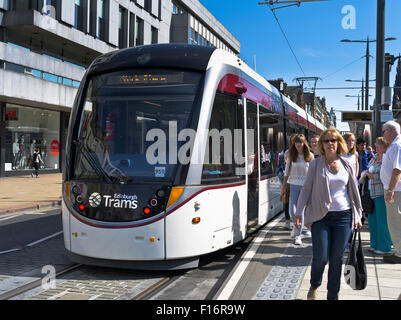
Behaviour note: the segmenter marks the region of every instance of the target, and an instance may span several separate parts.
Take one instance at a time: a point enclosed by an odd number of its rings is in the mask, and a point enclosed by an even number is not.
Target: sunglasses
[[[328,142],[332,143],[336,143],[337,141],[337,139],[326,139],[322,141],[324,142],[322,143],[330,143]]]

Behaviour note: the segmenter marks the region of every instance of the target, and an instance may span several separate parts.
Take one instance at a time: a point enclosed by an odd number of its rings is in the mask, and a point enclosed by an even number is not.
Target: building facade
[[[0,177],[27,173],[31,167],[32,155],[35,148],[39,146],[44,163],[42,170],[48,172],[60,172],[64,155],[65,141],[70,113],[78,87],[86,69],[97,56],[118,49],[150,44],[174,42],[187,43],[216,47],[238,54],[240,50],[240,43],[198,0],[183,0],[179,1],[163,0],[0,0]]]

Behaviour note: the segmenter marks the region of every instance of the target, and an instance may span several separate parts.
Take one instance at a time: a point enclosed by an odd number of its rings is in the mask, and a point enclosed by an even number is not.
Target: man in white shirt
[[[394,255],[384,256],[383,261],[390,263],[396,263],[401,264],[401,185],[400,181],[401,175],[401,144],[400,125],[394,121],[388,121],[383,126],[382,132],[383,134],[383,138],[390,144],[383,156],[382,164],[380,174],[380,178],[383,184],[385,196],[385,201],[387,212],[388,225],[394,248]]]

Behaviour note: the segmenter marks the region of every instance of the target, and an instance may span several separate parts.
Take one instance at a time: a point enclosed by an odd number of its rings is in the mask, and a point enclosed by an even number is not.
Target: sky
[[[359,40],[368,38],[376,40],[377,0],[334,0],[302,3],[300,7],[295,6],[274,10],[279,22],[299,62],[299,66],[286,41],[268,5],[258,5],[264,0],[199,0],[241,43],[240,56],[250,67],[255,68],[254,60],[256,60],[256,71],[267,79],[283,78],[288,85],[296,85],[295,78],[304,76],[321,77],[317,84],[317,88],[361,87],[361,82],[349,83],[345,79],[360,80],[365,77],[366,55],[366,43],[341,43],[341,39]],[[327,90],[317,89],[315,94],[326,99],[326,106],[329,112],[332,107],[336,112],[338,130],[349,130],[348,124],[341,122],[341,110],[357,110],[357,97],[345,97],[345,95],[357,96],[360,90],[356,89]],[[385,42],[385,51],[396,56],[401,55],[401,0],[386,0],[386,8],[385,37],[394,37],[398,40]],[[370,46],[370,66],[369,79],[375,79],[376,61],[376,45],[374,41]],[[394,85],[397,61],[392,68],[390,76],[390,86]],[[375,89],[370,89],[369,105],[374,103]],[[369,87],[376,86],[374,80]]]

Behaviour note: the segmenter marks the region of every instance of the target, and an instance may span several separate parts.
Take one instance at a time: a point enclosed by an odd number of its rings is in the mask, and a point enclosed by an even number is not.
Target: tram
[[[235,244],[282,211],[279,194],[281,186],[280,173],[283,168],[283,155],[289,135],[294,132],[309,134],[321,132],[326,128],[272,86],[238,57],[223,50],[212,47],[181,44],[159,44],[119,50],[97,57],[86,72],[78,90],[70,118],[63,181],[62,220],[65,246],[70,259],[75,262],[92,265],[139,269],[164,270],[197,267],[201,256]]]

